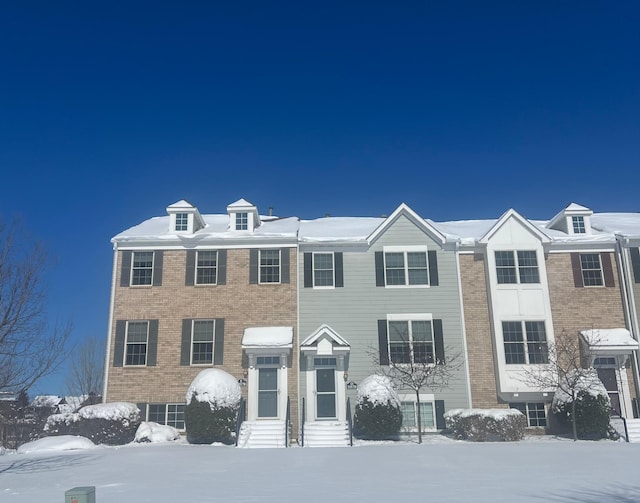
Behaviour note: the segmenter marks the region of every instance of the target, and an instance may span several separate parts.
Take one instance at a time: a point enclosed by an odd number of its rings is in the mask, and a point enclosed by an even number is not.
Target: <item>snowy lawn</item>
[[[273,502],[302,501],[306,503],[423,501],[448,502],[640,502],[640,480],[637,476],[640,445],[606,441],[592,442],[532,438],[512,443],[471,443],[454,441],[441,436],[429,436],[423,445],[403,443],[363,443],[353,448],[238,449],[225,446],[199,446],[182,443],[150,444],[133,444],[121,447],[97,447],[80,450],[52,452],[10,453],[0,456],[0,501],[19,501],[23,503],[64,502],[64,491],[77,486],[96,486],[96,503],[145,502]]]

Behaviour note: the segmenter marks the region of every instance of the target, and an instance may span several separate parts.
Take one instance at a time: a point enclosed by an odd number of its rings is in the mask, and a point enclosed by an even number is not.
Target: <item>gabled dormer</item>
[[[187,201],[185,200],[181,200],[167,207],[166,210],[170,218],[169,232],[180,234],[191,234],[205,227],[205,223],[197,208]]]
[[[587,235],[591,234],[591,223],[590,218],[593,213],[591,209],[572,202],[571,204],[561,211],[554,217],[549,222],[546,226],[547,228],[561,231],[571,235]]]
[[[227,206],[227,212],[229,216],[229,223],[228,230],[232,232],[251,232],[261,225],[259,213],[256,206],[244,199],[239,199],[239,200]]]

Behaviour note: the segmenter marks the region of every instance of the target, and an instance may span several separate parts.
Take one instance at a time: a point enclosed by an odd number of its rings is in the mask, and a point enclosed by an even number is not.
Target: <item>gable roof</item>
[[[442,233],[429,222],[421,217],[404,202],[397,207],[395,211],[380,224],[367,238],[368,243],[371,244],[377,240],[386,230],[402,216],[406,217],[410,220],[420,229],[426,234],[430,236],[435,241],[444,244],[447,240],[446,236]]]
[[[168,206],[167,209],[171,209],[176,208],[176,209],[183,208],[195,208],[191,203],[184,199],[181,200],[176,202]]]
[[[228,205],[228,208],[241,207],[255,207],[255,205],[243,198],[240,199]]]
[[[329,339],[331,339],[334,345],[349,349],[350,345],[327,324],[323,324],[317,329],[301,343],[301,347],[308,347],[313,345],[321,339],[323,335],[327,335]]]
[[[546,225],[547,228],[553,228],[560,222],[568,215],[591,215],[594,213],[591,209],[576,203],[570,203],[568,206],[556,214]]]
[[[505,223],[511,219],[515,220],[519,223],[526,229],[534,235],[543,243],[551,243],[551,238],[528,220],[517,212],[515,209],[511,208],[501,216],[491,228],[479,239],[479,243],[486,244]]]

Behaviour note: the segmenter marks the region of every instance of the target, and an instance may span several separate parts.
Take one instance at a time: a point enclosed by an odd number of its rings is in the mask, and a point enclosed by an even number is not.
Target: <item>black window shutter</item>
[[[182,322],[181,350],[180,359],[180,366],[189,366],[191,359],[191,335],[192,319],[183,319]]]
[[[281,264],[281,283],[287,284],[290,283],[290,248],[283,248],[280,250]]]
[[[335,279],[335,287],[344,287],[343,266],[343,252],[335,252],[334,255]]]
[[[195,281],[195,272],[196,254],[196,250],[187,250],[186,255],[185,285],[186,286],[193,286]]]
[[[387,320],[385,319],[383,320],[378,320],[378,328],[379,350],[380,365],[389,365],[388,337],[387,332]]]
[[[382,286],[383,288],[385,285],[385,280],[384,259],[383,252],[379,251],[375,253],[375,259],[376,281],[376,286],[378,287]]]
[[[304,279],[304,288],[308,288],[313,287],[313,270],[312,257],[312,253],[304,253],[303,257]]]
[[[434,319],[433,322],[434,344],[436,363],[439,364],[445,364],[445,351],[443,337],[443,327],[441,319]]]
[[[435,400],[435,407],[436,425],[437,429],[446,429],[446,423],[444,418],[444,414],[445,410],[444,400]]]
[[[227,260],[227,251],[228,250],[224,249],[217,252],[217,285],[226,285]]]
[[[258,260],[259,250],[255,249],[250,249],[249,274],[249,284],[258,284]]]
[[[140,411],[140,417],[141,421],[147,421],[147,411],[148,405],[145,403],[136,403],[137,406]]]
[[[130,286],[131,267],[132,257],[132,251],[123,251],[121,257],[121,274],[120,287],[126,287]]]
[[[125,338],[126,328],[126,320],[116,320],[116,329],[114,351],[113,367],[123,367],[124,353]]]
[[[149,328],[147,348],[147,366],[156,366],[157,360],[158,329],[158,320],[149,320]]]
[[[429,281],[431,286],[439,286],[438,268],[437,259],[437,253],[434,249],[428,252],[428,259],[429,277]]]
[[[163,257],[163,252],[161,251],[154,252],[153,277],[153,286],[162,286]]]
[[[583,281],[581,264],[580,257],[579,253],[571,253],[571,261],[575,287],[580,288],[584,286]]]
[[[614,287],[615,283],[612,265],[611,259],[611,255],[608,253],[601,253],[600,255],[602,264],[604,280],[605,287]]]
[[[630,248],[630,252],[633,272],[634,278],[635,283],[640,283],[640,249],[636,247]]]
[[[223,365],[224,343],[224,319],[216,319],[215,322],[214,347],[214,365]]]

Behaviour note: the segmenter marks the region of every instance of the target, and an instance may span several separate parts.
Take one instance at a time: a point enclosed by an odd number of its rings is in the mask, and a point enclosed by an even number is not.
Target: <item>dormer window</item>
[[[188,229],[188,214],[186,213],[177,213],[175,217],[176,218],[175,223],[175,231],[187,231]]]
[[[235,229],[238,230],[248,230],[248,213],[246,212],[238,212],[240,213],[236,213],[236,220]]]
[[[573,216],[572,219],[573,234],[584,234],[586,233],[586,229],[585,225],[584,218],[583,216]]]

